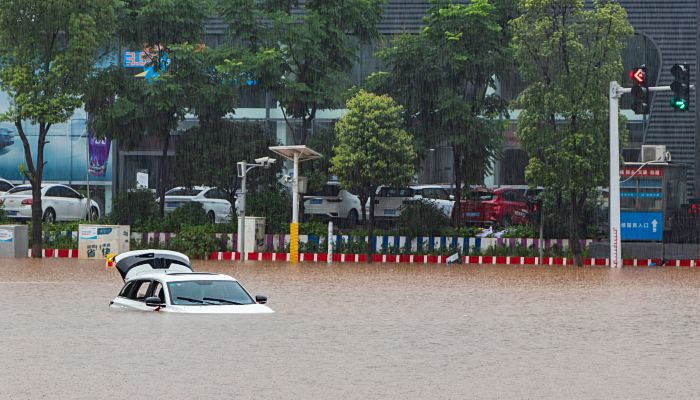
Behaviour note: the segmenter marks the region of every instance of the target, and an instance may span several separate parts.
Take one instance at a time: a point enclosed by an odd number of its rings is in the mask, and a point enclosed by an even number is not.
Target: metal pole
[[[298,207],[299,203],[298,182],[299,174],[299,154],[295,152],[294,156],[293,167],[293,181],[292,185],[293,193],[293,214],[292,223],[298,223],[299,221]]]
[[[299,219],[298,210],[299,197],[298,193],[299,163],[299,154],[295,152],[293,162],[293,170],[292,191],[293,203],[292,205],[293,209],[292,222],[290,228],[290,264],[296,264],[299,260],[299,255],[298,248],[299,244],[298,237],[299,229],[298,223]]]
[[[333,247],[332,236],[333,238],[333,223],[331,219],[328,223],[328,227],[327,246],[327,263],[330,264],[332,263]]]
[[[247,166],[246,161],[242,161],[242,174],[240,198],[240,206],[241,210],[239,218],[238,235],[238,250],[241,254],[241,261],[246,261],[245,244],[245,232],[246,198],[246,182]]]
[[[544,237],[544,217],[545,219],[543,206],[545,201],[541,200],[539,211],[540,215],[539,240],[539,263],[543,265],[543,257]]]
[[[610,144],[609,163],[609,177],[610,181],[609,190],[610,236],[610,268],[620,268],[622,264],[621,247],[620,214],[620,190],[619,167],[619,98],[620,94],[618,90],[620,87],[616,81],[610,82],[609,103]]]

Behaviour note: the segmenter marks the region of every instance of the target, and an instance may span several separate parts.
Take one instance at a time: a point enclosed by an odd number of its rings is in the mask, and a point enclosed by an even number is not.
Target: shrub
[[[173,250],[187,254],[190,258],[199,258],[204,259],[208,254],[218,250],[218,243],[214,235],[214,230],[212,226],[208,224],[202,225],[184,225],[177,236],[171,239],[170,246]]]
[[[266,233],[270,233],[289,232],[289,223],[291,220],[291,196],[284,190],[280,187],[275,188],[265,188],[258,192],[248,195],[246,201],[246,216],[260,216],[266,218]]]
[[[137,190],[134,191],[118,193],[113,200],[113,208],[110,217],[110,222],[121,225],[130,225],[133,227],[147,225],[158,216],[158,207],[155,200],[155,196],[150,190]]]
[[[182,226],[189,225],[206,225],[209,223],[204,209],[201,203],[195,202],[189,202],[177,208],[173,211],[166,215],[163,228],[163,231],[172,232],[180,232]]]
[[[420,235],[431,236],[436,236],[441,234],[449,224],[449,220],[435,203],[424,199],[420,199],[405,203],[402,208],[397,224],[398,229],[401,234],[410,237],[415,237]]]

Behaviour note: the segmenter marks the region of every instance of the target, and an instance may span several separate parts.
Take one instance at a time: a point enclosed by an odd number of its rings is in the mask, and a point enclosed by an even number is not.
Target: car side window
[[[48,189],[45,196],[50,197],[60,197],[61,195],[60,187],[52,187]]]
[[[134,287],[131,292],[129,298],[139,301],[144,301],[147,296],[148,291],[151,282],[145,280],[143,281],[137,281],[134,283]]]
[[[67,187],[61,187],[61,196],[64,197],[68,198],[77,199],[81,197],[78,193]]]
[[[156,296],[159,297],[162,302],[165,302],[165,298],[163,286],[161,282],[155,281],[154,280],[153,285],[152,296]]]
[[[6,182],[0,181],[0,191],[1,191],[5,192],[10,190],[12,187],[12,185]]]
[[[119,297],[129,297],[134,285],[134,283],[135,282],[131,281],[127,283],[126,283],[124,287],[122,289],[119,294]]]

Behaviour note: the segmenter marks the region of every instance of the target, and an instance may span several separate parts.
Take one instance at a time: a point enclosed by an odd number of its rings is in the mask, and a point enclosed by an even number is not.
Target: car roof
[[[205,190],[210,189],[213,187],[203,186],[192,186],[191,189],[196,190]],[[181,190],[188,189],[187,187],[181,186],[177,186],[179,187],[174,187],[170,189],[166,190],[168,191],[175,190]]]
[[[159,272],[151,272],[140,274],[130,280],[158,280],[167,283],[171,282],[194,281],[219,281],[223,280],[230,281],[237,281],[236,279],[228,275],[215,273],[201,272],[175,272],[177,273]]]
[[[414,186],[410,186],[410,188],[415,189],[444,189],[442,186],[438,185],[412,185]]]

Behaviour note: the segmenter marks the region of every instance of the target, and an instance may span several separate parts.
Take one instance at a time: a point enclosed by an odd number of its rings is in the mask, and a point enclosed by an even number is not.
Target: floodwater
[[[229,273],[239,279],[253,294],[266,294],[276,314],[216,316],[126,312],[107,308],[123,283],[117,272],[96,261],[52,260],[0,261],[0,399],[493,399],[687,399],[700,397],[700,270],[664,268],[619,270],[549,267],[496,267],[412,265],[241,264],[195,262],[195,269]]]

